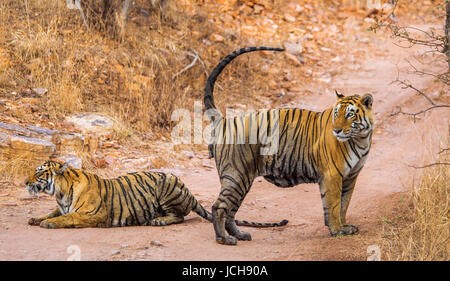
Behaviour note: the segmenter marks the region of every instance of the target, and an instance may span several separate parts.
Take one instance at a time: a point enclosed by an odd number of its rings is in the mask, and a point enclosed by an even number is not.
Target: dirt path
[[[374,144],[365,167],[360,174],[348,214],[348,221],[359,226],[360,233],[351,237],[331,238],[323,222],[323,212],[318,188],[316,184],[302,185],[288,189],[279,189],[258,177],[238,213],[237,218],[264,222],[288,219],[290,224],[279,228],[257,229],[245,229],[252,234],[253,241],[239,241],[236,247],[219,245],[215,242],[213,226],[193,213],[189,215],[184,223],[165,227],[131,227],[107,229],[73,229],[51,230],[28,226],[26,222],[29,217],[43,215],[56,205],[54,199],[44,196],[38,199],[25,199],[26,190],[9,189],[0,194],[0,260],[67,260],[79,248],[81,260],[302,260],[367,259],[367,246],[377,242],[382,230],[382,217],[388,213],[396,199],[395,195],[409,188],[419,172],[406,164],[422,164],[438,151],[439,140],[447,134],[448,112],[435,110],[415,123],[405,116],[389,117],[399,104],[404,111],[412,111],[425,105],[425,101],[396,85],[390,84],[396,77],[398,68],[403,78],[410,78],[420,90],[430,85],[427,78],[414,76],[404,76],[408,67],[404,60],[415,50],[397,48],[389,41],[374,36],[362,57],[358,58],[354,64],[359,64],[360,68],[343,66],[330,84],[321,89],[322,94],[294,98],[302,104],[316,110],[322,110],[335,101],[331,90],[340,89],[345,94],[370,92],[375,96],[374,109],[377,123],[374,138]],[[198,168],[194,170],[183,170],[181,178],[206,207],[210,208],[220,190],[217,173],[214,169]],[[6,203],[1,199],[7,196],[13,198]]]

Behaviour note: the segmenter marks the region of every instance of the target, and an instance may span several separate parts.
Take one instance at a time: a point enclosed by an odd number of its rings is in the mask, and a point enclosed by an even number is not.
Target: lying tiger
[[[58,207],[47,215],[29,220],[29,225],[39,225],[44,228],[73,228],[96,227],[112,227],[138,225],[144,225],[163,226],[183,222],[185,216],[189,214],[191,210],[195,212],[203,218],[211,222],[212,218],[211,213],[205,210],[188,190],[180,179],[174,175],[157,172],[140,172],[132,173],[111,179],[103,179],[93,174],[54,161],[49,161],[38,167],[26,182],[26,188],[32,195],[41,192],[51,195],[55,195]],[[286,220],[276,223],[259,223],[236,220],[237,225],[256,227],[264,227],[281,226],[287,224]]]
[[[237,228],[234,217],[257,176],[262,176],[268,181],[279,187],[290,187],[303,183],[318,183],[322,200],[325,224],[333,236],[354,234],[358,231],[357,227],[346,222],[346,214],[357,178],[366,161],[371,146],[374,121],[372,110],[373,98],[371,94],[344,96],[336,91],[336,101],[322,112],[315,112],[299,108],[287,108],[263,110],[232,118],[227,118],[221,115],[216,108],[213,95],[214,83],[226,65],[241,54],[260,50],[283,51],[283,49],[266,47],[252,47],[237,50],[228,55],[215,67],[208,78],[204,93],[204,101],[206,112],[214,121],[212,129],[212,140],[209,146],[210,157],[214,157],[221,184],[221,191],[212,208],[213,222],[217,243],[235,245],[238,240],[251,240],[251,235]]]

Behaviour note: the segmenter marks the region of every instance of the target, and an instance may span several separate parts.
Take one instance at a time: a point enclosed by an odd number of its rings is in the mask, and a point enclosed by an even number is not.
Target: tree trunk
[[[446,17],[445,34],[446,38],[445,40],[444,53],[445,53],[447,57],[449,72],[450,70],[450,0],[446,0]]]

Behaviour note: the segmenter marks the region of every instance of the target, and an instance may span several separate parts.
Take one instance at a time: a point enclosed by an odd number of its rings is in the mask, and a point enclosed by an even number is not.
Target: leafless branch
[[[198,55],[192,53],[188,53],[188,55],[194,58],[192,62],[180,71],[172,76],[172,79],[174,79],[178,76],[194,66],[198,59],[199,59]]]
[[[414,118],[414,122],[416,121],[416,117],[421,114],[423,114],[428,111],[433,109],[440,108],[450,108],[450,105],[443,104],[441,105],[435,105],[428,108],[415,113],[411,113],[405,112],[402,111],[401,108],[396,112],[393,113],[389,116],[395,116],[399,114],[401,114],[411,116]]]
[[[201,58],[196,51],[191,49],[191,50],[199,59],[199,60],[201,63],[204,69],[204,74],[205,72],[206,77],[209,77],[209,71],[208,73],[206,65],[205,63]],[[223,88],[217,81],[216,83],[217,87],[222,90],[223,90]]]
[[[445,148],[443,149],[439,152],[437,153],[439,154],[443,153],[447,151],[450,151],[450,148]]]
[[[419,166],[407,165],[410,167],[417,169],[421,169],[433,166],[442,165],[450,165],[450,163],[442,162],[437,162],[435,163],[431,163],[423,166]]]

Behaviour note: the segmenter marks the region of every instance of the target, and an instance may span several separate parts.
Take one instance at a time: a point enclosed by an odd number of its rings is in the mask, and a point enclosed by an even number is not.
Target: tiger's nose
[[[334,133],[339,134],[342,132],[342,129],[333,129]]]

